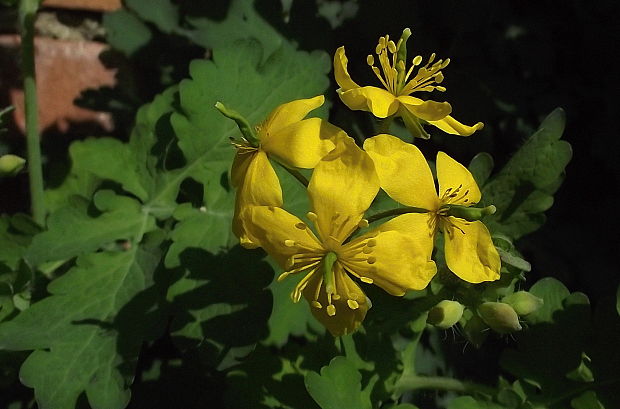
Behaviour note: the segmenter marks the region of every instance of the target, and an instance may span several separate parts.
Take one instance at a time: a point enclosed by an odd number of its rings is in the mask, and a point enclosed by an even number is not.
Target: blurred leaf
[[[485,186],[484,185],[491,174],[494,165],[494,161],[491,155],[485,152],[481,152],[472,158],[468,167],[474,178],[479,187]]]
[[[132,55],[147,44],[148,44],[152,37],[151,31],[146,24],[133,14],[123,9],[109,13],[103,14],[103,23],[106,29],[106,40],[111,46],[128,56]]]
[[[536,230],[544,223],[545,217],[543,213],[553,204],[553,194],[559,188],[565,168],[572,156],[572,149],[566,141],[560,140],[565,126],[565,115],[563,110],[557,108],[543,122],[540,127],[513,156],[500,172],[483,187],[483,205],[494,204],[497,208],[497,213],[484,219],[485,223],[493,233],[501,233],[515,239]]]
[[[315,372],[309,372],[306,376],[305,381],[306,387],[311,396],[319,405],[323,409],[334,409],[349,408],[370,409],[372,406],[370,401],[362,394],[361,379],[361,375],[356,369],[354,364],[344,357],[338,356],[333,359],[328,366],[323,367],[319,374]]]
[[[12,320],[0,325],[0,349],[21,350],[35,350],[23,364],[20,374],[21,382],[34,389],[40,407],[61,408],[73,408],[80,394],[85,392],[92,407],[111,408],[124,408],[129,400],[129,387],[133,374],[132,367],[135,361],[146,330],[150,330],[146,314],[148,307],[143,300],[135,302],[136,296],[152,283],[152,274],[159,261],[159,256],[137,246],[125,252],[104,252],[87,255],[79,258],[75,267],[63,276],[49,284],[48,291],[53,295],[36,303]],[[140,320],[130,320],[124,315],[129,314]],[[122,310],[131,304],[131,308],[125,314]]]
[[[606,409],[597,398],[596,392],[592,391],[587,391],[582,394],[578,397],[571,400],[571,407],[574,409]]]
[[[179,24],[179,18],[178,7],[169,0],[125,0],[125,6],[131,9],[143,19],[157,26],[163,33],[172,33]]]

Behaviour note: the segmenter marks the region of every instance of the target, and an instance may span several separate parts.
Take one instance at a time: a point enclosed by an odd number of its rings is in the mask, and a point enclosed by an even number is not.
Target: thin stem
[[[423,208],[411,207],[404,207],[392,209],[382,212],[375,214],[367,218],[368,222],[371,223],[380,219],[392,216],[405,214],[408,213],[426,213],[429,211]]]
[[[307,188],[309,184],[309,183],[308,179],[300,172],[296,169],[292,168],[289,167],[277,158],[274,156],[270,156],[270,160],[271,159],[277,163],[294,177]]]
[[[422,389],[427,389],[449,391],[464,393],[471,393],[475,392],[484,394],[493,395],[497,392],[495,389],[488,386],[446,377],[436,377],[412,375],[400,377],[395,387],[397,395],[400,395],[406,391]]]
[[[38,129],[38,120],[34,52],[34,21],[39,2],[35,0],[20,0],[19,5],[19,17],[21,29],[22,73],[24,82],[25,108],[25,119],[28,155],[29,180],[31,201],[31,208],[34,221],[40,225],[44,225],[46,212],[44,200],[43,180],[40,141]]]

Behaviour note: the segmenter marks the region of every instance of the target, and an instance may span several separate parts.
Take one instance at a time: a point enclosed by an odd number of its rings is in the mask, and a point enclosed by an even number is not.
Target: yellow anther
[[[369,239],[366,244],[368,247],[372,247],[376,246],[376,239]]]
[[[417,55],[412,61],[412,64],[415,66],[420,65],[422,62],[422,57],[421,55]]]
[[[440,83],[444,80],[444,76],[442,72],[440,72],[435,75],[435,82],[439,84]]]
[[[368,227],[369,223],[368,220],[364,219],[362,219],[358,224],[358,225],[360,228],[364,228]]]
[[[447,67],[448,66],[450,62],[450,58],[447,58],[443,63],[442,65],[442,69]]]
[[[314,213],[312,212],[308,212],[307,215],[307,217],[310,221],[315,222],[318,220],[318,216]]]
[[[372,55],[368,55],[367,58],[367,64],[371,66],[374,65],[374,57]]]
[[[295,224],[295,226],[297,229],[304,230],[308,227],[307,226],[306,224],[302,222],[299,222]]]
[[[372,284],[374,281],[374,280],[368,277],[361,276],[360,279],[363,282],[368,284]]]
[[[331,304],[327,306],[326,311],[329,316],[334,316],[336,313],[336,309],[334,305]]]
[[[283,243],[288,247],[292,247],[295,246],[295,241],[288,239]]]
[[[367,263],[370,264],[374,264],[376,261],[376,257],[372,256],[370,256],[369,258],[368,256]]]
[[[389,41],[388,44],[388,49],[391,53],[395,53],[397,49],[396,46],[396,45],[393,41]]]
[[[437,90],[441,92],[445,92],[446,90],[446,88],[442,86],[437,86],[436,89]]]
[[[315,300],[316,301],[312,301],[311,304],[314,308],[321,309],[322,307],[321,303]]]
[[[342,297],[338,294],[333,294],[332,297],[333,300],[338,300]]]
[[[370,247],[366,247],[368,246],[364,247],[362,251],[363,251],[364,254],[368,254],[372,253],[373,249]]]
[[[436,57],[436,53],[432,53],[427,63],[427,66],[431,64],[435,59]]]
[[[349,299],[348,301],[347,299],[347,303],[349,307],[350,308],[354,310],[359,308],[359,303],[357,301]]]

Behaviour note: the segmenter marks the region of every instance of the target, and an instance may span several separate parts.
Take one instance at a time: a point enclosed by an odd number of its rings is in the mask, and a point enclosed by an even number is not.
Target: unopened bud
[[[478,313],[487,325],[495,331],[501,334],[509,333],[522,330],[522,328],[519,322],[519,317],[513,308],[507,304],[499,302],[483,302],[478,308]]]
[[[0,156],[0,177],[5,176],[14,176],[22,170],[25,164],[25,159],[15,155],[8,154],[6,155]]]
[[[448,205],[448,215],[464,219],[468,221],[473,221],[480,220],[483,216],[494,214],[496,211],[496,207],[493,205],[487,206],[483,208],[469,207],[458,205]]]
[[[505,296],[502,300],[502,302],[510,305],[515,311],[519,316],[527,315],[539,309],[544,303],[543,299],[535,296],[527,291],[519,291],[512,294]]]
[[[447,300],[442,300],[429,311],[427,322],[439,328],[444,329],[450,328],[460,320],[463,314],[464,306],[457,301]]]

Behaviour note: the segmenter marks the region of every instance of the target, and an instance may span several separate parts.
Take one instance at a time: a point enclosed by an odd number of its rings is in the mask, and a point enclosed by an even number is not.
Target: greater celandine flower
[[[278,178],[268,158],[272,157],[287,166],[302,168],[312,168],[329,152],[335,147],[335,139],[340,135],[346,135],[341,129],[319,118],[304,119],[309,112],[321,106],[324,102],[324,96],[320,95],[313,98],[297,100],[280,105],[269,114],[265,120],[255,127],[255,137],[249,138],[231,139],[237,150],[231,169],[231,183],[237,190],[233,223],[233,231],[244,247],[251,248],[257,246],[248,234],[240,214],[247,206],[260,205],[283,206],[282,192]]]
[[[438,152],[436,164],[439,193],[436,193],[433,176],[426,160],[418,148],[391,135],[381,134],[366,140],[364,147],[375,163],[381,186],[390,197],[404,205],[425,209],[425,213],[410,213],[399,217],[400,222],[408,224],[410,229],[417,231],[425,231],[426,240],[433,243],[437,230],[443,231],[445,243],[445,257],[448,268],[460,278],[471,283],[498,280],[500,272],[500,258],[486,226],[479,220],[469,221],[454,214],[476,213],[480,216],[496,209],[492,206],[482,209],[467,209],[481,200],[481,193],[471,173],[462,165],[443,152]]]
[[[412,59],[410,68],[406,68],[406,42],[411,33],[410,29],[406,29],[396,45],[388,36],[380,37],[375,50],[379,66],[375,66],[375,57],[369,54],[366,61],[384,87],[361,86],[351,79],[347,68],[348,60],[345,54],[344,46],[339,47],[334,56],[334,68],[335,78],[340,88],[337,91],[341,99],[350,109],[368,111],[379,118],[386,118],[395,115],[402,118],[406,126],[413,136],[427,139],[429,136],[421,125],[428,123],[450,134],[469,136],[484,126],[480,121],[473,126],[464,125],[449,115],[452,110],[451,105],[446,102],[426,101],[410,95],[422,91],[430,92],[434,90],[442,92],[447,89],[440,85],[444,78],[442,71],[449,64],[450,59],[435,61],[436,55],[432,54],[426,64],[422,65],[423,58],[419,55]]]
[[[396,218],[358,237],[350,237],[358,228],[369,226],[363,216],[378,192],[379,184],[373,160],[348,137],[339,140],[335,149],[316,165],[307,189],[312,210],[307,216],[316,229],[316,235],[308,224],[279,207],[271,206],[250,207],[244,214],[247,228],[260,245],[285,269],[278,280],[293,275],[302,275],[291,296],[296,303],[303,296],[310,304],[313,315],[336,337],[354,331],[364,319],[370,303],[356,281],[374,283],[392,295],[401,296],[409,289],[424,289],[437,270],[435,264],[430,258],[432,246],[425,237],[426,231],[413,232]]]

